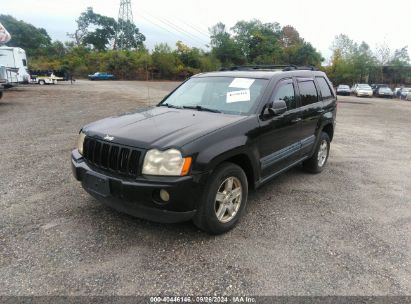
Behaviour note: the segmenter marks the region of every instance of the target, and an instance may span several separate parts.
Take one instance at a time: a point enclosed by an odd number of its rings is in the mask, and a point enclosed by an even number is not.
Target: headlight
[[[81,131],[78,137],[77,144],[77,148],[80,154],[83,155],[83,147],[84,141],[86,134],[82,132]]]
[[[183,158],[180,151],[175,149],[171,149],[164,151],[160,151],[156,149],[152,149],[147,152],[145,156],[143,166],[142,173],[148,175],[176,176],[183,176],[187,175],[190,169],[192,158],[188,157]]]

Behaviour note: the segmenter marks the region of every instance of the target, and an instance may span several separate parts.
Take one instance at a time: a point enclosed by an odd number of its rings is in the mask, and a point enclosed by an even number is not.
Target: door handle
[[[325,112],[324,109],[319,109],[321,110],[317,110],[317,114],[318,112],[320,114]]]
[[[300,118],[294,118],[296,119],[292,119],[291,122],[294,123],[300,122],[302,119]]]

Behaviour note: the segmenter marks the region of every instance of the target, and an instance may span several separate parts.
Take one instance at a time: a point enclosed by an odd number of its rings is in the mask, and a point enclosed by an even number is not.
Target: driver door
[[[286,112],[279,115],[271,115],[267,117],[261,117],[260,122],[260,133],[258,146],[260,155],[261,175],[262,179],[267,178],[276,173],[289,166],[298,160],[301,146],[301,118],[299,108],[298,108],[294,82],[292,78],[279,81],[274,91],[271,100],[273,103],[277,100],[284,100],[287,106]]]

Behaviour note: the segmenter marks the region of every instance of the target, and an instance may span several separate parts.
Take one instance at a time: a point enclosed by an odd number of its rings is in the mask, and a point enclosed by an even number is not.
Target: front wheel
[[[39,85],[44,85],[45,83],[45,81],[43,80],[39,80],[38,84],[39,82]]]
[[[323,170],[328,159],[330,147],[330,139],[327,133],[321,131],[320,138],[315,151],[312,157],[303,162],[303,168],[307,171],[313,173],[319,173]]]
[[[246,205],[248,193],[248,185],[247,178],[242,168],[235,164],[226,162],[220,165],[216,169],[211,175],[204,191],[203,197],[198,207],[196,215],[193,220],[195,225],[201,229],[211,234],[220,234],[228,231],[236,225],[243,212]]]

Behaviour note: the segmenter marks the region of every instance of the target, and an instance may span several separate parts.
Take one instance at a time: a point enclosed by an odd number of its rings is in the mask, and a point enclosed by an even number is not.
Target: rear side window
[[[317,83],[318,81],[319,88],[321,92],[322,98],[324,99],[328,99],[333,97],[333,94],[326,80],[322,77],[316,77]]]
[[[279,86],[276,93],[275,93],[273,101],[280,100],[284,100],[287,106],[288,110],[296,108],[296,102],[295,95],[294,86],[291,82],[287,83],[284,82]]]
[[[304,106],[309,104],[316,103],[318,100],[318,96],[316,88],[313,80],[308,80],[310,81],[303,81],[298,83],[301,99],[301,106]]]

